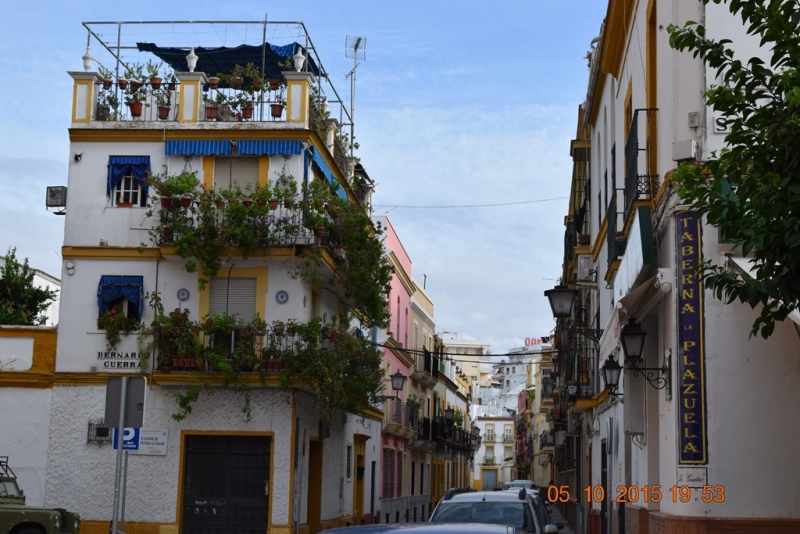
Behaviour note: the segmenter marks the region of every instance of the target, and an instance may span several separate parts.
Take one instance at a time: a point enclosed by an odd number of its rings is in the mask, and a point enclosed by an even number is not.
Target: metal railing
[[[611,195],[607,211],[607,219],[608,223],[607,230],[607,245],[608,265],[610,266],[613,261],[623,257],[625,250],[626,240],[621,230],[623,227],[618,226],[617,198],[616,191]]]
[[[634,111],[625,146],[624,220],[627,220],[635,201],[643,195],[654,199],[658,186],[658,174],[639,173],[640,165],[640,156],[644,156],[646,169],[649,165],[651,141],[649,135],[649,128],[652,117],[658,110],[653,108],[639,109]],[[645,147],[640,148],[639,115],[643,111],[646,115],[646,125],[644,129]]]

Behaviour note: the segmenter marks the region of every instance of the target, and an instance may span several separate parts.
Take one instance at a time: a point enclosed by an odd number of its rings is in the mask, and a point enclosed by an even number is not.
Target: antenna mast
[[[358,59],[365,60],[366,37],[346,36],[346,49],[345,51],[346,57],[354,59],[354,68],[345,76],[350,79],[351,84],[350,107],[351,130],[350,137],[350,156],[354,157],[354,126],[355,118],[354,114],[355,110],[356,82],[356,70],[359,64]]]

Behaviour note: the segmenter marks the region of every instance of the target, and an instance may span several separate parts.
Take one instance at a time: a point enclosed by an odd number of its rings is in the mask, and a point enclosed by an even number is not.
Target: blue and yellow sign
[[[678,282],[677,311],[679,365],[678,367],[679,464],[705,464],[709,461],[707,455],[706,400],[704,366],[704,342],[703,287],[694,270],[702,261],[702,237],[701,224],[694,211],[678,212],[677,220]]]

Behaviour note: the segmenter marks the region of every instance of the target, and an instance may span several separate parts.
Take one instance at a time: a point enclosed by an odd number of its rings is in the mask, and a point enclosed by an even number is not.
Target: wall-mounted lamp
[[[578,290],[570,289],[564,285],[557,285],[552,289],[545,291],[544,294],[548,299],[551,307],[552,313],[555,318],[566,318],[571,316],[573,303]]]
[[[75,265],[73,261],[68,261],[65,263],[65,267],[68,275],[73,275],[74,273]]]
[[[80,162],[82,159],[82,151],[76,151],[74,154],[74,161],[76,162]]]
[[[403,390],[407,377],[398,370],[398,371],[390,376],[390,380],[392,389],[396,394],[393,396],[382,396],[381,399],[383,401],[391,399],[399,400],[399,392]]]
[[[623,369],[629,371],[635,376],[641,376],[655,389],[666,389],[667,395],[671,398],[671,354],[668,350],[665,354],[664,366],[657,368],[638,367],[642,357],[646,333],[634,320],[630,319],[620,334],[621,342],[625,356],[625,368],[621,367],[615,360],[609,358],[601,369],[603,378],[610,395],[621,396],[615,393],[619,382],[620,374]]]

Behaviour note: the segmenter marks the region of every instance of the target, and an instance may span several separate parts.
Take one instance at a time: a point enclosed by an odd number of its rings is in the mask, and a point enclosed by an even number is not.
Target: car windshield
[[[524,529],[527,533],[535,530],[530,508],[524,500],[517,502],[464,502],[440,503],[430,520],[433,523],[468,523],[499,524]]]
[[[9,481],[4,481],[0,480],[0,497],[21,497],[18,488],[15,482]]]

